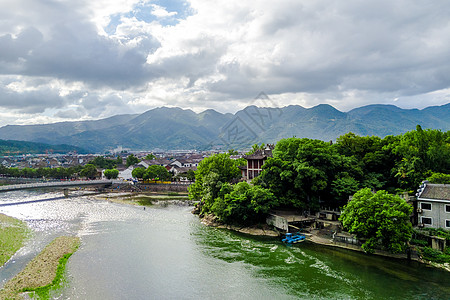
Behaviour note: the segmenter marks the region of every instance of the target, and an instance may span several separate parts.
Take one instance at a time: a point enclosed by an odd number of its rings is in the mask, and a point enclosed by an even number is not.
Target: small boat
[[[298,233],[294,234],[290,233],[286,233],[284,239],[282,239],[283,242],[289,244],[293,244],[305,241],[306,236],[302,234]]]

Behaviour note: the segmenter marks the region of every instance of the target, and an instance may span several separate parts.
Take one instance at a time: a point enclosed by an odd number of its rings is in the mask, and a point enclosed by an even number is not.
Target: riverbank
[[[5,284],[4,288],[0,292],[0,299],[24,299],[20,294],[25,292],[31,294],[37,294],[44,297],[49,294],[50,290],[59,285],[63,275],[65,265],[68,259],[77,249],[80,243],[80,238],[76,237],[63,236],[55,239],[37,256],[17,275]]]
[[[11,257],[15,253],[23,246],[25,241],[29,236],[31,232],[27,226],[25,222],[16,219],[5,215],[0,213],[0,267],[4,265]]]
[[[239,226],[224,224],[217,219],[217,217],[211,214],[207,214],[201,218],[201,223],[205,225],[234,231],[246,234],[258,236],[279,237],[280,233],[274,230],[266,224],[261,224],[247,227],[243,226]],[[196,214],[194,209],[193,213]]]

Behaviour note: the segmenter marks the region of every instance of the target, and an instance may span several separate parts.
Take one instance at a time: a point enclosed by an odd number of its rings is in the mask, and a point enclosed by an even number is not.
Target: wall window
[[[432,207],[431,203],[427,203],[421,202],[423,203],[420,203],[422,211],[423,210],[431,210],[432,208]]]
[[[421,217],[421,223],[425,225],[432,225],[432,218],[430,217]]]
[[[446,204],[448,205],[445,205],[445,211],[446,213],[450,213],[450,205]]]
[[[450,228],[450,220],[445,220],[445,226],[446,228]]]

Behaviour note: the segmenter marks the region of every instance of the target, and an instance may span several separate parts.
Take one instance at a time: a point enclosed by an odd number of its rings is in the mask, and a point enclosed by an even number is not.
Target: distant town
[[[16,168],[20,170],[27,168],[33,169],[46,168],[61,168],[82,167],[100,157],[107,159],[121,161],[122,163],[115,164],[115,167],[119,172],[117,179],[128,180],[133,179],[132,172],[134,168],[147,168],[152,165],[157,165],[162,166],[179,181],[189,181],[186,177],[180,175],[196,170],[199,163],[206,157],[220,152],[218,151],[177,150],[167,151],[135,151],[125,150],[120,147],[106,155],[96,154],[79,154],[74,152],[66,154],[55,154],[51,153],[2,156],[0,156],[0,165],[6,168]],[[139,161],[135,164],[127,166],[126,160],[131,155],[135,156]],[[99,176],[95,176],[105,178],[103,172],[105,168],[98,168]],[[241,157],[240,155],[235,158]]]

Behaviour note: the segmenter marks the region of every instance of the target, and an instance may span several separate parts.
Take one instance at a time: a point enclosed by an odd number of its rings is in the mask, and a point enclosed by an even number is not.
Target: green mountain
[[[231,148],[240,149],[248,147],[255,143],[275,143],[280,139],[294,136],[320,139],[326,141],[334,140],[341,135],[350,132],[363,136],[372,135],[383,137],[387,135],[396,135],[415,129],[418,123],[424,128],[439,129],[445,131],[450,130],[450,104],[420,109],[402,109],[392,105],[370,105],[354,109],[348,112],[342,112],[329,105],[322,104],[308,109],[293,105],[281,108],[262,108],[250,106],[234,114],[223,114],[213,110],[208,110],[198,114],[192,111],[179,108],[156,108],[139,115],[122,115],[95,121],[68,122],[51,124],[19,126],[5,126],[0,128],[0,138],[55,144],[65,144],[78,146],[92,152],[101,152],[120,146],[134,150],[165,149],[210,149],[215,147],[227,149]]]
[[[23,141],[5,140],[0,140],[0,156],[18,155],[27,154],[42,154],[48,152],[55,153],[59,153],[63,154],[76,151],[78,153],[84,154],[89,152],[81,148],[73,146],[67,145],[52,145],[41,143],[27,142]]]

